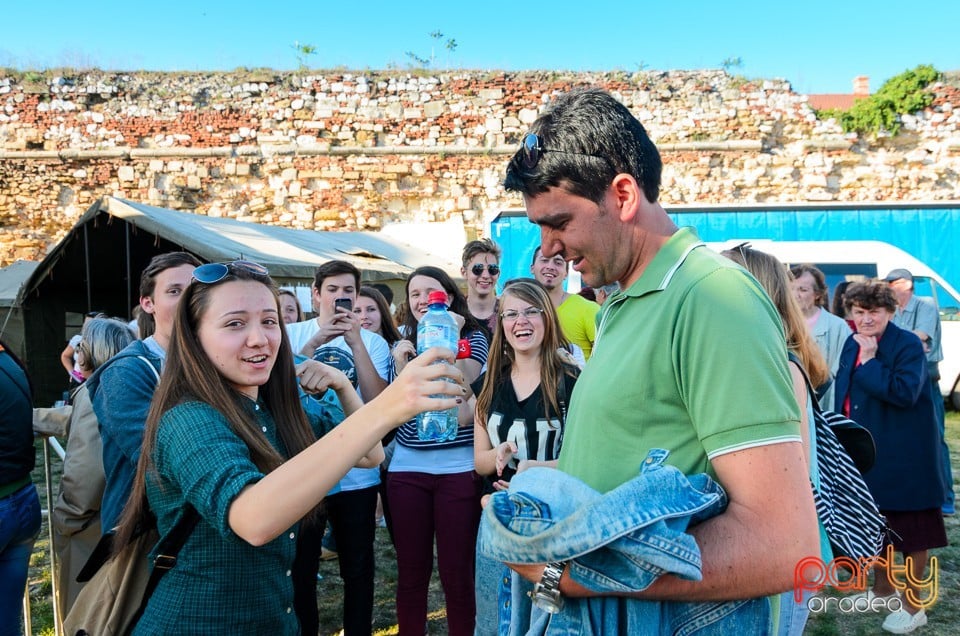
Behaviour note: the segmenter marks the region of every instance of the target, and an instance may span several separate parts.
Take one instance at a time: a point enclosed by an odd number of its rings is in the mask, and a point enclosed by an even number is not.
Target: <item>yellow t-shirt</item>
[[[576,294],[570,294],[560,305],[557,310],[560,327],[565,337],[572,343],[578,346],[583,351],[586,361],[590,358],[596,334],[596,316],[600,309],[598,304]]]

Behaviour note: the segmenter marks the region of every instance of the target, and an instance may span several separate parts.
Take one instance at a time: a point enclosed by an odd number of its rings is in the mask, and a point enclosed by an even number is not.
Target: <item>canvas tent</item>
[[[19,260],[4,268],[0,269],[0,337],[18,356],[22,355],[24,347],[24,329],[23,316],[19,306],[18,301],[21,291],[29,277],[40,263],[35,261]]]
[[[185,250],[208,262],[227,261],[243,258],[264,264],[280,285],[310,285],[317,266],[330,260],[346,260],[359,267],[364,281],[382,281],[397,287],[410,271],[421,265],[436,265],[459,278],[460,263],[374,232],[320,232],[263,225],[160,208],[106,196],[92,205],[65,237],[34,270],[20,292],[16,303],[23,318],[25,347],[20,351],[33,377],[38,405],[55,401],[66,386],[66,375],[58,358],[70,334],[78,332],[83,313],[95,310],[126,318],[138,300],[139,274],[153,256],[170,251]]]

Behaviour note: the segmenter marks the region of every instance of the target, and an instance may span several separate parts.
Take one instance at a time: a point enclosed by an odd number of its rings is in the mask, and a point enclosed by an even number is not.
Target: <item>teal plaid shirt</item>
[[[254,547],[235,535],[228,525],[228,507],[242,489],[264,477],[251,460],[245,444],[231,430],[225,417],[205,403],[187,402],[174,407],[161,417],[154,457],[156,472],[147,476],[147,496],[162,535],[170,531],[180,517],[185,501],[195,506],[201,519],[179,554],[177,565],[162,578],[133,634],[252,634],[300,634],[299,625],[294,611],[291,575],[299,523],[262,547]],[[325,404],[323,409],[311,409],[310,420],[320,435],[343,417],[337,406]],[[285,455],[271,414],[260,404],[250,403],[268,440]],[[317,411],[329,413],[331,419],[319,420]]]

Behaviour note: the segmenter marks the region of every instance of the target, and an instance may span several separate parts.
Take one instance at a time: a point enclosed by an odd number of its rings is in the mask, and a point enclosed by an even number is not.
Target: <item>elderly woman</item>
[[[52,511],[51,518],[57,537],[56,543],[59,558],[58,589],[60,615],[65,617],[83,585],[76,582],[76,577],[101,537],[100,510],[105,480],[102,458],[102,446],[97,419],[92,408],[87,387],[85,383],[74,394],[72,400],[73,405],[56,409],[34,409],[34,429],[43,432],[51,432],[52,423],[59,415],[68,414],[69,418],[66,430],[69,434],[60,485],[60,492]],[[77,346],[79,367],[88,376],[101,365],[132,342],[136,337],[126,323],[115,319],[100,317],[86,322],[83,327],[80,341]]]
[[[833,379],[836,373],[842,348],[851,331],[849,326],[843,318],[834,314],[827,310],[828,292],[824,274],[821,270],[811,264],[800,264],[789,269],[793,278],[791,285],[795,297],[807,326],[829,367],[830,376],[824,384],[815,384],[820,401],[824,408],[830,408],[834,401]]]
[[[944,498],[938,451],[939,435],[928,385],[926,361],[922,343],[917,336],[891,323],[897,305],[893,293],[884,282],[869,281],[849,285],[845,295],[845,308],[857,328],[844,345],[836,380],[836,408],[869,429],[874,437],[877,449],[876,464],[864,477],[881,511],[885,515],[892,530],[892,544],[911,566],[912,575],[905,578],[915,600],[926,601],[928,596],[912,583],[923,580],[929,549],[948,545],[940,507]],[[904,596],[902,609],[890,614],[883,623],[883,629],[896,633],[907,633],[927,623],[924,609],[911,602],[910,593]],[[878,569],[873,588],[866,593],[868,600],[897,594],[887,576]]]

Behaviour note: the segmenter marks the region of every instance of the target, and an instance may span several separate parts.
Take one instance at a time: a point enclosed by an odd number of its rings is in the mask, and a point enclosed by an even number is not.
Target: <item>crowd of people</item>
[[[30,427],[69,436],[63,478],[51,518],[61,545],[59,613],[66,616],[77,597],[76,573],[103,533],[114,532],[114,546],[128,545],[150,524],[163,536],[192,508],[198,517],[174,568],[157,585],[134,634],[314,634],[318,630],[317,573],[324,533],[329,532],[343,582],[342,633],[370,635],[374,609],[376,528],[381,517],[396,552],[396,613],[401,636],[427,632],[429,582],[436,566],[445,597],[447,634],[517,634],[564,617],[564,599],[586,612],[594,633],[657,633],[666,631],[802,634],[808,607],[793,600],[794,566],[806,556],[834,557],[813,502],[817,471],[810,378],[821,406],[844,413],[870,430],[877,446],[877,466],[864,476],[892,531],[889,539],[922,580],[930,549],[947,545],[943,518],[954,506],[938,379],[940,321],[925,299],[913,296],[910,272],[896,269],[883,281],[854,281],[836,292],[832,313],[824,274],[813,265],[786,266],[745,243],[721,255],[708,250],[692,228],[677,228],[658,202],[662,162],[641,123],[611,95],[598,90],[576,90],[559,97],[536,120],[507,167],[504,187],[521,195],[529,218],[542,232],[526,277],[500,281],[502,249],[490,239],[470,241],[462,250],[463,290],[443,268],[423,266],[410,273],[395,304],[392,288],[362,285],[362,272],[345,260],[318,267],[307,308],[291,290],[279,289],[263,266],[247,261],[203,264],[187,252],[160,254],[142,272],[137,327],[94,311],[60,357],[76,389],[67,408],[30,410],[31,387],[21,364],[0,344],[0,573],[0,614],[15,617],[39,520]],[[530,559],[505,563],[477,549],[485,519],[518,474],[567,475],[603,499],[666,462],[692,483],[717,483],[726,505],[705,519],[694,516],[687,532],[697,542],[696,577],[667,571],[636,588],[641,573],[607,561]],[[443,291],[465,344],[463,356],[434,347],[418,355],[418,327],[434,291]],[[425,441],[416,434],[418,412],[456,408],[458,428],[453,439]],[[887,616],[882,628],[904,634],[926,623],[925,611],[905,594],[902,609]],[[680,492],[670,489],[627,504],[630,518],[678,506]],[[899,595],[879,570],[867,599]],[[589,522],[578,540],[596,541],[614,518]],[[597,577],[630,581],[617,593],[598,594]],[[586,286],[572,294],[565,284],[572,266]],[[550,493],[560,511],[565,492]]]

